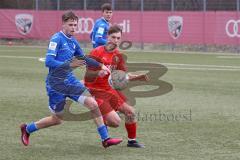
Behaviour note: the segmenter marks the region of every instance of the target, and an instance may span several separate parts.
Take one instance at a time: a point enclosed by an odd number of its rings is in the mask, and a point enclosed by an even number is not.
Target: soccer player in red
[[[125,115],[125,127],[127,131],[128,135],[128,142],[127,146],[130,147],[142,148],[145,146],[136,141],[136,137],[137,123],[135,117],[135,112],[133,107],[126,103],[126,98],[121,92],[114,89],[108,84],[109,73],[99,72],[95,69],[88,67],[85,77],[84,81],[85,85],[89,88],[90,92],[97,102],[104,119],[106,125],[110,127],[118,127],[121,120],[119,116],[116,111],[119,111]],[[121,41],[122,31],[120,27],[116,25],[114,25],[109,28],[108,35],[108,43],[104,46],[100,46],[92,50],[89,56],[94,59],[102,63],[110,69],[111,71],[116,70],[120,70],[127,71],[124,60],[122,54],[118,50],[118,46]],[[148,79],[147,75],[137,75],[128,73],[129,81],[138,80],[145,81],[149,80]]]

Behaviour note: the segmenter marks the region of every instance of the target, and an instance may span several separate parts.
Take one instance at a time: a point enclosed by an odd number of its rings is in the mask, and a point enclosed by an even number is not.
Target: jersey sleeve
[[[61,42],[60,37],[59,37],[56,35],[54,35],[50,40],[46,55],[45,66],[51,68],[55,68],[65,63],[63,62],[62,62],[55,60],[55,58],[57,55],[59,49],[61,45]]]
[[[96,49],[95,49],[91,51],[89,55],[90,58],[94,59],[100,63],[102,63],[102,61],[98,50]]]
[[[46,56],[57,56],[58,51],[61,44],[59,43],[61,43],[60,39],[61,38],[56,35],[54,35],[50,40],[47,51]]]
[[[86,65],[89,66],[99,68],[97,67],[101,67],[100,63],[99,63],[95,60],[91,58],[90,58],[84,54],[83,50],[81,49],[80,45],[77,41],[76,39],[75,42],[75,47],[76,45],[74,56],[80,59],[82,59],[86,61]]]
[[[93,50],[92,50],[88,56],[90,58],[94,60],[100,64],[101,62],[102,64],[101,57],[100,59],[99,54],[97,50],[95,49]],[[93,70],[99,70],[100,68],[101,67],[96,67],[88,66],[88,69]]]

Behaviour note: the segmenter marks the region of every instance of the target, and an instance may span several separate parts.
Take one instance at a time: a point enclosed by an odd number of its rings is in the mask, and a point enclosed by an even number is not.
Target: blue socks
[[[106,125],[102,125],[97,128],[97,129],[102,141],[107,140],[105,139],[109,138],[108,131]]]
[[[108,131],[106,125],[102,125],[97,128],[97,129],[102,141],[103,141],[109,138]],[[38,129],[35,123],[33,122],[28,124],[27,123],[26,131],[30,134],[38,130]]]
[[[38,130],[38,129],[35,123],[33,122],[28,124],[27,123],[26,131],[30,134]]]

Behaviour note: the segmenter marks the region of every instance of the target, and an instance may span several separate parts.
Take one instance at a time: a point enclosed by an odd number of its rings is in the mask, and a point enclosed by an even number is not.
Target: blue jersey
[[[84,54],[77,40],[73,37],[69,37],[65,35],[61,30],[60,32],[58,32],[51,37],[47,51],[46,58],[46,66],[49,67],[49,71],[51,72],[51,70],[63,64],[64,62],[69,61],[74,57],[72,56],[77,56],[84,57]],[[53,57],[55,61],[50,61],[48,64],[48,59],[49,57]]]
[[[59,112],[63,110],[63,105],[67,96],[75,101],[79,101],[80,96],[86,89],[86,87],[73,75],[72,70],[70,66],[70,63],[74,56],[85,60],[87,66],[94,67],[101,67],[101,64],[94,60],[84,55],[84,54],[77,40],[73,37],[67,37],[62,31],[53,35],[50,40],[46,55],[46,59],[45,64],[49,69],[48,75],[46,79],[46,87],[49,98],[49,106],[51,111],[55,112]]]
[[[52,91],[52,88],[49,81],[49,77],[52,76],[53,72],[57,67],[61,66],[67,62],[70,62],[74,56],[82,57],[86,57],[85,56],[77,40],[73,37],[69,37],[65,35],[62,31],[60,31],[53,35],[50,40],[46,55],[46,60],[45,65],[49,68],[49,72],[47,78],[46,77],[46,82],[47,92]],[[73,74],[71,70],[68,70],[70,71],[66,73],[65,82],[67,84],[73,84],[77,85],[81,83],[77,80],[77,79]],[[59,75],[63,75],[63,72],[57,74]]]
[[[107,33],[109,29],[109,24],[103,17],[101,18],[96,21],[91,34],[91,38],[93,46],[93,48],[95,48],[99,46],[104,45],[107,43]]]

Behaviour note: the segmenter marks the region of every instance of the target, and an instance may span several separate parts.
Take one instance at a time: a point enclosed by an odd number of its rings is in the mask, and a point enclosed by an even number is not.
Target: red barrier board
[[[225,12],[221,11],[215,12],[168,12],[156,11],[152,12],[146,11],[142,12],[136,11],[115,11],[111,23],[114,24],[116,23],[122,26],[124,34],[124,40],[129,40],[135,42],[139,42],[161,44],[199,44],[236,45],[240,44],[239,40],[240,38],[240,16],[238,12]],[[0,9],[0,38],[17,38],[48,39],[56,32],[61,29],[61,16],[65,11],[42,11],[20,10],[14,10]],[[89,35],[96,19],[100,17],[102,12],[96,11],[74,11],[79,16],[79,20],[77,34],[77,39],[90,42]]]

